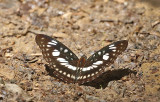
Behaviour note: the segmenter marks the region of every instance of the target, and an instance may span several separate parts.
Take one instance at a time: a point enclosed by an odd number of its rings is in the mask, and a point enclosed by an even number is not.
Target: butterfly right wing
[[[80,77],[79,75],[79,78],[78,83],[80,84],[91,81],[98,77],[99,76],[104,72],[105,72],[105,68],[111,65],[112,64],[113,64],[117,57],[119,55],[124,51],[125,51],[128,45],[128,41],[126,40],[120,40],[122,41],[118,41],[111,44],[101,49],[88,58],[87,60],[84,68],[82,68],[81,75]]]
[[[74,82],[75,78],[75,73],[77,69],[77,61],[79,60],[77,56],[68,48],[60,42],[55,39],[48,36],[47,35],[37,34],[35,39],[37,44],[40,48],[42,51],[43,56],[45,60],[49,63],[49,66],[55,70],[55,71],[52,73],[58,77],[56,78],[58,78],[65,82],[72,83]]]

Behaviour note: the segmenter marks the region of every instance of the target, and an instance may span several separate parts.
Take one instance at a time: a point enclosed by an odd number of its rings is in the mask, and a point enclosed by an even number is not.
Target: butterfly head
[[[87,56],[84,55],[82,56],[81,57],[78,61],[78,66],[80,67],[84,67],[85,64],[87,59]]]
[[[86,55],[82,55],[80,59],[87,59],[87,56]]]

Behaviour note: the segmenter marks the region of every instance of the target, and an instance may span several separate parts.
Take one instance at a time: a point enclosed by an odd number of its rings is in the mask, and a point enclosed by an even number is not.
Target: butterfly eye
[[[87,57],[86,56],[82,56],[80,59],[67,47],[63,44],[57,40],[48,36],[40,34],[37,34],[35,39],[37,44],[40,48],[42,51],[43,56],[53,70],[53,74],[63,81],[69,83],[76,83],[83,84],[83,83],[91,81],[100,76],[105,70],[104,68],[107,67],[112,64],[117,57],[119,55],[126,49],[128,45],[128,41],[124,40],[115,42],[103,48],[96,52],[87,59]]]

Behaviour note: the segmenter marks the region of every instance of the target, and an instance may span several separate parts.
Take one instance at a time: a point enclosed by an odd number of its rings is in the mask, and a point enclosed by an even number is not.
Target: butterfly
[[[52,38],[46,35],[41,34],[37,34],[35,40],[37,44],[41,50],[44,58],[49,64],[49,65],[50,68],[54,69],[54,70],[53,74],[58,78],[65,82],[70,83],[76,83],[81,84],[92,81],[93,80],[98,77],[103,73],[105,72],[105,68],[111,66],[109,65],[113,64],[117,57],[119,55],[126,50],[127,46],[128,46],[128,42],[127,40],[123,40],[115,42],[104,47],[98,51],[96,52],[87,59],[87,58],[85,55],[83,56],[79,59],[70,49],[60,42],[54,38]]]

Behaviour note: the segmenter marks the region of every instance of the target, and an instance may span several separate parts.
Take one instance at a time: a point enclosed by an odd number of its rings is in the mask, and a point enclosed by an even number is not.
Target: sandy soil
[[[155,102],[160,102],[160,12],[160,0],[0,0],[0,102],[71,102],[75,101],[80,102]],[[35,41],[35,33],[41,33],[55,38],[63,43],[67,46],[79,57],[85,53],[88,57],[96,51],[112,42],[124,39],[130,41],[127,50],[121,55],[117,59],[114,64],[107,68],[106,72],[92,82],[86,83],[83,85],[63,83],[50,75],[45,66],[47,63],[43,58],[40,50]]]

